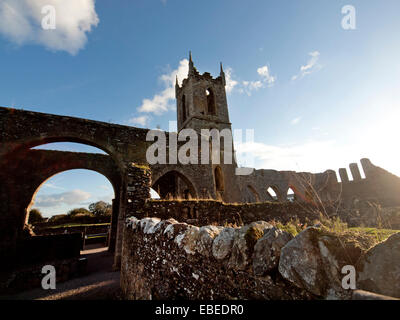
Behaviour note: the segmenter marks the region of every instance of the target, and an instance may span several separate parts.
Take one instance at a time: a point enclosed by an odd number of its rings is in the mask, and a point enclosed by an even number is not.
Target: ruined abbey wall
[[[303,223],[310,222],[319,218],[318,210],[315,206],[308,204],[294,203],[288,202],[284,203],[272,202],[237,204],[229,204],[214,200],[151,200],[147,200],[142,207],[134,212],[127,211],[127,216],[133,215],[138,218],[151,217],[157,217],[163,219],[173,218],[181,222],[185,222],[197,226],[202,226],[210,224],[219,225],[240,225],[260,220],[271,221],[275,220],[284,223],[297,219]],[[331,208],[332,213],[335,208]]]

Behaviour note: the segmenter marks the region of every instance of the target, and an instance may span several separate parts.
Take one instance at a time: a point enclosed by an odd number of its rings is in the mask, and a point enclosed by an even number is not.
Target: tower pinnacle
[[[195,74],[194,73],[194,66],[192,58],[192,54],[190,50],[189,52],[189,75]]]
[[[222,79],[224,87],[226,85],[225,74],[223,70],[223,66],[221,61],[220,64],[220,75]]]

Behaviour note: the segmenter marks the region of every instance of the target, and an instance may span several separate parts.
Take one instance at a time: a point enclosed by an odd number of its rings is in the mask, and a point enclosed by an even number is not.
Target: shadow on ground
[[[55,290],[46,290],[39,288],[12,295],[5,297],[0,297],[1,300],[113,300],[120,299],[120,271],[112,271],[113,258],[113,254],[109,253],[105,247],[100,248],[95,245],[89,245],[81,253],[81,257],[87,258],[87,274],[83,276],[66,281],[57,285]]]

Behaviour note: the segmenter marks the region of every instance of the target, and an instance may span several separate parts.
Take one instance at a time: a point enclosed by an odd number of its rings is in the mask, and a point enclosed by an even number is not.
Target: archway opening
[[[288,191],[287,192],[287,201],[292,202],[296,201],[296,195],[293,189],[291,188],[293,187],[289,187]]]
[[[26,220],[29,224],[33,224],[33,232],[38,235],[66,234],[79,232],[83,233],[83,249],[87,249],[93,247],[108,247],[110,242],[111,228],[111,223],[114,210],[113,205],[116,194],[112,183],[103,175],[97,172],[90,170],[74,169],[55,174],[47,179],[37,188],[32,197],[32,201],[28,207]],[[31,221],[33,216],[36,221]]]
[[[211,88],[209,88],[206,90],[207,104],[207,113],[210,115],[215,115],[216,113],[215,99],[213,91]]]
[[[224,190],[224,179],[221,167],[219,166],[217,166],[214,170],[214,174],[216,190],[218,192],[223,192]]]
[[[161,199],[161,198],[158,192],[156,191],[152,188],[150,188],[150,195],[152,199],[157,200]]]
[[[193,185],[188,178],[178,171],[173,170],[166,173],[155,181],[155,182],[151,187],[157,192],[161,199],[171,199],[169,200],[178,199],[183,199],[188,200],[197,198],[197,194],[195,189]]]
[[[279,200],[278,196],[278,192],[277,192],[276,188],[272,187],[268,187],[267,192],[267,196],[270,201],[277,201]]]
[[[183,95],[182,98],[182,122],[185,122],[187,118],[187,114],[186,99],[185,95]]]

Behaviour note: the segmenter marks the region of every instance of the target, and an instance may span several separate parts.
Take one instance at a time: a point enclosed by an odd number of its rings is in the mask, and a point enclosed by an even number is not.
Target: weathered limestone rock
[[[198,227],[192,226],[184,235],[182,241],[183,247],[187,254],[195,254],[197,251],[197,244],[199,239],[200,233],[200,228]]]
[[[293,239],[293,236],[289,233],[273,227],[266,232],[262,238],[258,240],[254,247],[253,260],[253,270],[254,274],[258,276],[262,276],[276,268],[278,266],[281,250],[289,241]]]
[[[184,233],[188,228],[188,225],[185,223],[172,223],[168,225],[167,225],[163,232],[163,233],[167,238],[172,239],[173,239],[179,235]]]
[[[369,250],[364,257],[361,263],[361,271],[358,276],[358,282],[357,286],[361,289],[393,297],[400,298],[400,233],[397,233],[388,238],[385,242],[379,244]]]
[[[317,240],[320,230],[314,227],[310,227],[303,231],[285,245],[282,249],[279,264],[279,271],[282,276],[297,286],[305,289],[317,295],[322,296],[325,292],[325,282],[322,270],[322,262],[319,253],[319,249],[317,244]]]
[[[163,233],[167,226],[171,225],[172,224],[176,224],[179,222],[174,219],[170,218],[172,219],[164,220],[163,220],[158,223],[154,226],[152,232],[158,235],[164,234]]]
[[[140,226],[143,231],[145,234],[149,234],[154,233],[154,228],[160,221],[160,219],[158,218],[145,218],[140,221]]]
[[[205,226],[200,228],[199,233],[199,239],[197,245],[197,251],[201,254],[206,256],[210,256],[212,254],[211,250],[214,239],[215,239],[223,229],[222,227],[210,226]]]
[[[196,253],[207,256],[211,256],[211,249],[214,238],[218,235],[223,228],[214,226],[205,226],[200,228],[195,226],[190,225],[186,225],[182,232],[177,235],[174,241],[181,247],[183,247],[186,252],[187,253],[192,255]]]
[[[354,241],[347,241],[343,235],[340,240],[337,235],[325,232],[320,228],[314,226],[306,229],[285,245],[282,249],[279,264],[279,271],[283,277],[299,287],[307,290],[316,295],[324,297],[327,299],[349,299],[351,295],[351,290],[345,290],[342,286],[342,280],[344,276],[341,271],[344,266],[349,265],[355,265],[364,250],[358,247]]]
[[[229,227],[228,228],[224,228],[214,240],[212,248],[212,252],[214,257],[219,260],[224,260],[222,259],[228,258],[231,252],[234,240],[234,236],[237,229],[236,229]]]
[[[239,270],[246,270],[250,263],[253,254],[254,246],[258,240],[263,237],[265,231],[270,229],[274,226],[264,221],[257,221],[243,227],[235,233],[231,256],[227,265],[231,268]]]

